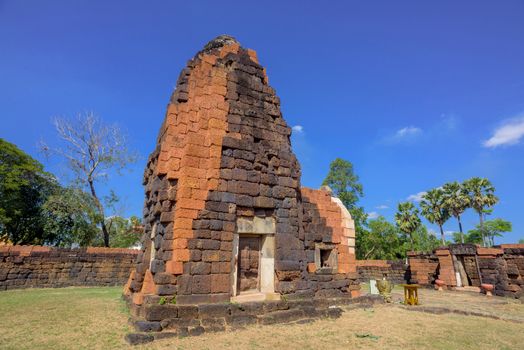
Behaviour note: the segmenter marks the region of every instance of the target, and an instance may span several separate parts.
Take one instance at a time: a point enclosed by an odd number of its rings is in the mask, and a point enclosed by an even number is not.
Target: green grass
[[[0,309],[2,316],[2,321],[0,325],[0,349],[74,349],[97,348],[102,349],[119,348],[124,345],[123,336],[129,328],[127,323],[128,315],[125,304],[121,299],[122,287],[109,287],[105,288],[73,288],[51,289],[34,289],[0,292]]]
[[[181,339],[175,338],[160,340],[135,349],[273,349],[400,349],[404,350],[441,349],[522,349],[522,334],[523,324],[485,318],[457,315],[435,315],[404,310],[395,304],[377,306],[373,309],[360,309],[344,312],[341,318],[334,320],[321,320],[306,324],[255,326],[233,332],[223,332]],[[0,349],[129,349],[123,338],[131,329],[127,322],[129,316],[125,304],[121,299],[121,287],[113,288],[87,288],[35,289],[0,292]],[[439,293],[429,290],[423,290],[421,296],[426,306],[444,306],[478,310],[520,320],[524,318],[524,305],[501,298],[488,298],[474,295],[455,293]],[[402,293],[395,293],[397,299]]]

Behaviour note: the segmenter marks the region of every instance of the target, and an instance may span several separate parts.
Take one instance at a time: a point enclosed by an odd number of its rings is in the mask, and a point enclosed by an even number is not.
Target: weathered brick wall
[[[380,280],[384,277],[396,284],[406,283],[410,283],[411,273],[409,267],[409,265],[405,264],[404,260],[357,260],[356,264],[360,282],[369,282],[370,279]]]
[[[435,254],[429,253],[425,253],[409,252],[408,257],[411,283],[426,285],[433,284],[438,275],[439,267],[439,258]]]
[[[437,276],[448,286],[453,287],[457,285],[453,256],[462,257],[465,270],[474,287],[481,283],[494,285],[494,295],[519,298],[524,298],[524,244],[505,244],[489,248],[485,248],[469,244],[457,244],[449,247],[442,247],[435,250],[434,254],[414,253],[408,253],[412,282],[423,284],[433,284]],[[480,269],[481,279],[477,276]]]
[[[351,293],[356,296],[359,289],[356,270],[355,239],[354,223],[349,213],[339,199],[332,197],[330,192],[323,190],[314,190],[307,188],[301,189],[303,211],[301,232],[304,232],[304,245],[299,247],[299,252],[305,252],[308,272],[307,278],[301,279],[301,283],[306,286],[305,290],[309,290],[315,297],[331,297]],[[337,256],[337,267],[332,271],[326,274],[318,270],[315,258],[316,251],[321,246],[335,248]]]
[[[111,286],[124,285],[131,271],[135,265],[135,259],[138,252],[130,249],[98,248],[67,249],[38,246],[0,246],[0,290],[40,287],[94,286]]]
[[[524,298],[524,245],[520,244],[508,244],[490,248],[477,248],[479,266],[482,278],[482,282],[495,285],[494,293],[495,295],[519,298]]]

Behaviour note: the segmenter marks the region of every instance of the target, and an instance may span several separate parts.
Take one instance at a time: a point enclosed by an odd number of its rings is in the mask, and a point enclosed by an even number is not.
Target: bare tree
[[[96,189],[97,183],[107,180],[110,172],[115,170],[119,173],[130,163],[136,161],[136,156],[128,151],[125,137],[117,125],[108,125],[103,123],[98,116],[91,112],[79,114],[75,119],[55,118],[53,122],[59,137],[63,142],[63,147],[51,148],[42,143],[42,148],[44,152],[58,155],[64,158],[75,177],[76,182],[83,187],[87,187],[96,204],[99,214],[99,224],[103,233],[104,245],[109,248],[109,231],[106,225],[104,206]]]

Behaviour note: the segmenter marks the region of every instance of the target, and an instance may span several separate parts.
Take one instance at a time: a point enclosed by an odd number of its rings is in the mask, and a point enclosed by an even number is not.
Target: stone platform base
[[[177,305],[173,304],[155,305],[145,305],[140,307],[130,308],[132,315],[130,322],[137,332],[126,335],[125,340],[132,345],[150,342],[156,339],[171,337],[197,336],[207,332],[217,332],[242,328],[249,325],[261,325],[295,323],[304,323],[323,318],[338,318],[343,311],[342,307],[353,304],[358,305],[370,305],[383,302],[382,298],[377,296],[364,296],[355,298],[330,298],[299,300],[288,300],[235,303],[224,303],[193,305]]]

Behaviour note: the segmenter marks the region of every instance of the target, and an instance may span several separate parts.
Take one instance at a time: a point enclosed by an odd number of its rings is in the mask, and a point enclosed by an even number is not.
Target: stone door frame
[[[245,294],[243,293],[238,291],[239,253],[239,248],[240,238],[245,237],[256,237],[260,239],[259,261],[258,270],[258,292],[266,294],[267,293],[274,293],[274,284],[275,271],[274,267],[275,247],[275,239],[274,234],[241,233],[235,233],[233,239],[232,277],[231,281],[232,287],[232,297],[240,295]],[[247,292],[246,295],[253,292]]]
[[[238,259],[239,251],[239,245],[240,237],[259,237],[260,241],[259,268],[258,279],[259,277],[259,293],[269,296],[275,294],[275,254],[276,250],[275,243],[275,236],[276,230],[275,219],[271,217],[260,218],[260,217],[243,218],[243,217],[237,219],[237,231],[233,236],[233,251],[231,265],[231,298],[245,294],[241,293],[237,290],[239,263]]]

